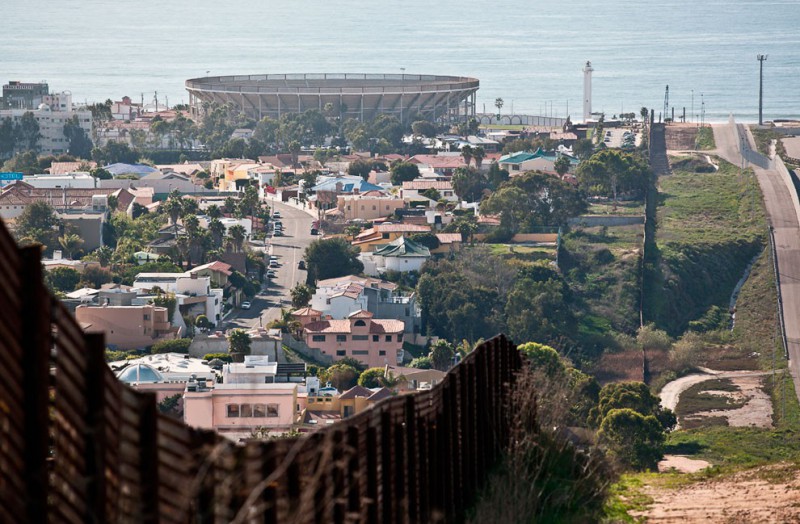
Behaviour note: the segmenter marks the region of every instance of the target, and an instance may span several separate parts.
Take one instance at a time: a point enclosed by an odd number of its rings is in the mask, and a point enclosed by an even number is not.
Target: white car
[[[275,269],[279,267],[279,265],[277,261],[271,260],[268,266],[271,269]]]
[[[240,307],[244,310],[248,310],[251,308],[251,304],[249,301],[245,301],[244,303],[243,301]]]
[[[276,219],[282,218],[281,217],[281,213],[279,211],[275,211],[273,214],[273,218]]]

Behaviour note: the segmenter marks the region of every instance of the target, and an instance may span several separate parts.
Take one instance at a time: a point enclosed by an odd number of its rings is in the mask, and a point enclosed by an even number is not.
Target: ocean
[[[703,107],[706,121],[725,121],[732,112],[739,121],[758,121],[759,54],[769,55],[764,65],[764,118],[800,118],[800,28],[800,0],[605,0],[513,2],[432,1],[282,0],[132,0],[124,3],[101,0],[4,0],[0,9],[0,80],[48,81],[53,91],[71,91],[76,102],[118,99],[125,95],[151,103],[157,91],[160,104],[189,101],[183,84],[187,78],[233,74],[349,72],[446,74],[478,77],[482,83],[477,98],[479,111],[495,112],[494,101],[500,96],[506,103],[501,111],[582,119],[582,68],[588,59],[593,64],[593,109],[611,116],[623,112],[638,112],[642,106],[663,110],[666,85],[677,117],[686,109],[687,121],[699,121]]]

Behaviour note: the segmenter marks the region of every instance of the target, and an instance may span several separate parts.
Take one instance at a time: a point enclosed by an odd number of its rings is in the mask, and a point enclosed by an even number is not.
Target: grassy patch
[[[715,149],[716,146],[713,133],[713,129],[710,127],[701,127],[698,131],[696,142],[696,149],[701,150],[708,150]]]
[[[675,489],[700,479],[701,474],[661,473],[642,472],[644,473],[630,473],[622,475],[618,481],[612,485],[604,509],[604,517],[601,522],[606,524],[629,523],[641,523],[646,522],[645,518],[632,516],[629,512],[644,512],[653,504],[654,500],[646,491],[650,489]]]
[[[614,202],[603,202],[595,201],[590,204],[587,214],[602,215],[644,215],[644,204],[642,201],[618,202],[615,210]]]
[[[764,389],[771,397],[773,408],[773,424],[778,428],[796,428],[800,422],[800,404],[796,395],[793,380],[787,368],[777,370],[775,376],[770,376],[764,377]]]
[[[766,220],[758,183],[749,171],[742,175],[737,167],[718,159],[720,166],[717,172],[701,174],[679,170],[669,177],[662,177],[657,214],[658,229],[656,235],[657,253],[653,255],[660,259],[651,287],[648,317],[653,319],[659,327],[677,337],[687,326],[689,321],[702,317],[711,305],[716,305],[727,309],[731,293],[752,259],[762,249],[766,239]]]
[[[771,429],[714,426],[688,430],[677,431],[668,435],[666,453],[685,455],[698,459],[706,460],[713,464],[725,467],[747,468],[774,462],[800,460],[800,433],[793,429]]]
[[[487,244],[490,250],[491,254],[501,257],[508,261],[516,261],[524,265],[533,263],[539,260],[547,260],[552,261],[556,259],[556,246],[526,246],[511,244]]]
[[[769,156],[771,149],[771,143],[774,139],[776,142],[776,153],[785,158],[787,155],[782,140],[786,136],[772,129],[766,128],[761,128],[757,126],[751,126],[751,131],[755,141],[757,149],[763,155]]]
[[[660,179],[660,203],[658,211],[658,242],[660,247],[667,247],[672,243],[695,243],[712,244],[764,236],[765,226],[765,216],[758,183],[749,169],[742,177],[738,167],[719,159],[720,168],[717,172],[700,174],[678,170],[671,176]]]

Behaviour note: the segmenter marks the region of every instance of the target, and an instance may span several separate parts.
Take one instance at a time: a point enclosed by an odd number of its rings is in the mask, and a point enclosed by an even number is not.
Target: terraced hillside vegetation
[[[661,279],[653,288],[651,317],[657,326],[674,335],[683,333],[690,321],[700,319],[713,305],[727,309],[731,293],[749,265],[765,246],[767,230],[761,195],[757,182],[750,170],[741,171],[738,167],[718,159],[718,169],[709,173],[704,161],[695,161],[683,164],[673,157],[673,175],[659,179],[659,202],[657,214],[657,246],[660,262],[656,278]]]

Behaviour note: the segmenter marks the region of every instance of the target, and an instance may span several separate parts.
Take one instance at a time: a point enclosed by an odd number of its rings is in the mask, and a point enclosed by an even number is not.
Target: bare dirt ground
[[[734,401],[745,401],[746,403],[740,408],[725,410],[713,410],[696,413],[686,417],[686,420],[695,420],[710,417],[717,417],[721,416],[726,418],[729,426],[734,427],[757,427],[768,428],[772,426],[772,419],[773,409],[770,397],[764,392],[762,383],[764,374],[752,375],[729,377],[732,383],[740,388],[738,392],[708,390],[706,393],[714,395],[730,397]]]
[[[698,130],[697,124],[687,124],[675,123],[666,127],[666,135],[667,151],[678,150],[690,150],[694,149]]]
[[[645,512],[630,512],[635,516],[644,517],[648,523],[777,523],[800,522],[800,475],[795,466],[787,464],[775,464],[735,474],[729,477],[698,482],[675,490],[653,490],[645,493],[654,499],[653,505]]]
[[[705,460],[693,459],[679,455],[664,455],[664,457],[658,464],[658,472],[668,472],[674,470],[684,473],[694,473],[702,470],[710,466],[711,464]]]
[[[788,155],[793,158],[800,158],[800,137],[790,137],[788,138],[784,138],[782,141]]]

